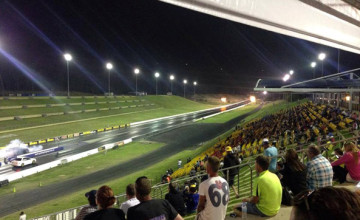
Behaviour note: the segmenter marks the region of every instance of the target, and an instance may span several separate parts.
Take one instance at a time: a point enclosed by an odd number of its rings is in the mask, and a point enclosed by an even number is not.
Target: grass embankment
[[[54,183],[89,174],[130,160],[157,149],[163,146],[165,144],[143,141],[145,142],[136,142],[125,145],[116,149],[107,151],[107,152],[95,154],[79,160],[32,175],[10,183],[8,186],[4,186],[0,192],[0,196],[13,193],[13,188],[15,187],[17,192],[29,190],[39,187],[40,183],[43,186]]]
[[[201,104],[176,96],[146,96],[141,98],[146,100],[146,102],[156,104],[152,106],[103,111],[56,116],[52,116],[43,118],[37,118],[25,119],[17,121],[13,120],[0,122],[0,146],[4,146],[14,139],[20,139],[25,142],[74,133],[102,128],[112,126],[161,117],[184,113],[214,107],[213,105],[207,105]],[[48,129],[50,125],[52,129]]]

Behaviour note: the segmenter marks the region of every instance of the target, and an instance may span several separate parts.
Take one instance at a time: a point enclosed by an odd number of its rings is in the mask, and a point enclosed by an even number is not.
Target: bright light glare
[[[266,95],[267,93],[267,91],[263,91],[263,94]]]
[[[186,79],[182,82],[185,84],[187,84],[187,80]]]
[[[290,79],[290,75],[288,74],[286,74],[283,78],[284,83],[285,82]]]
[[[227,102],[227,98],[226,97],[222,97],[221,100],[221,102],[226,103]]]
[[[113,66],[111,63],[107,63],[106,66],[107,69],[110,70],[114,67]]]
[[[66,61],[71,61],[72,59],[72,58],[71,54],[67,53],[63,55],[65,56],[64,57]]]
[[[134,73],[137,74],[141,73],[140,72],[140,71],[137,67],[135,70],[134,68]]]
[[[324,60],[326,58],[326,54],[324,53],[320,53],[318,57],[319,60]]]
[[[351,97],[349,95],[345,97],[346,102],[347,101],[350,101]]]
[[[295,74],[294,73],[293,69],[292,71],[291,69],[289,73],[291,74],[289,75],[291,75]]]
[[[193,85],[196,86],[197,84],[196,80],[195,82],[194,80]]]
[[[161,75],[157,72],[155,74],[156,79],[157,78]]]
[[[312,68],[316,67],[317,63],[315,62],[311,62],[311,66]]]
[[[174,75],[170,75],[170,80],[174,80],[175,79]]]
[[[250,96],[250,101],[254,103],[255,101],[256,103],[256,97],[254,96]]]

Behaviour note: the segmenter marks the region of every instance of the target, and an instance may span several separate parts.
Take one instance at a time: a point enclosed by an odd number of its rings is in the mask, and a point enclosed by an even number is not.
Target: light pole
[[[195,81],[193,82],[194,88],[194,96],[195,94],[195,87],[197,86],[197,82]]]
[[[137,96],[137,76],[140,72],[141,71],[137,68],[135,68],[134,71],[136,79],[136,91],[135,95]]]
[[[157,71],[155,74],[156,84],[156,96],[158,94],[157,85],[157,80],[160,75]]]
[[[326,57],[326,54],[325,53],[321,53],[318,55],[318,59],[322,61],[322,76],[324,76],[323,61]]]
[[[72,59],[72,58],[71,54],[67,53],[63,55],[65,56],[64,57],[66,61],[67,65],[67,88],[68,86],[67,96],[70,97],[69,82],[69,61],[73,60]]]
[[[292,71],[291,69],[289,72],[290,75],[293,75],[294,73],[293,69]]]
[[[313,78],[315,78],[315,70],[317,63],[315,62],[311,62],[311,66],[313,69]]]
[[[184,99],[185,97],[185,90],[187,82],[187,80],[185,79],[183,80],[184,86]]]
[[[106,67],[108,70],[108,96],[110,96],[110,72],[113,67],[113,66],[109,61],[106,65]]]
[[[171,95],[173,93],[173,89],[172,82],[175,78],[174,75],[170,75],[170,79],[171,89]]]

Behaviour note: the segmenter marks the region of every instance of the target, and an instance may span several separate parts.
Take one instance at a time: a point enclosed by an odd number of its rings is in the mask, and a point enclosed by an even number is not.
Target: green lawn
[[[138,157],[142,155],[150,152],[163,146],[164,144],[160,143],[148,142],[145,141],[141,142],[136,142],[128,144],[113,150],[110,150],[105,153],[100,153],[93,155],[87,157],[79,160],[32,175],[18,180],[10,183],[8,186],[2,187],[2,190],[0,192],[0,196],[12,193],[13,188],[16,187],[17,192],[29,190],[38,187],[40,183],[44,186],[50,184],[61,181],[64,181],[75,177],[79,177],[79,174],[84,175],[98,171],[132,159]]]
[[[238,109],[237,109],[227,112],[217,115],[213,117],[208,118],[204,120],[201,120],[198,122],[203,123],[224,123],[231,120],[231,119],[235,118],[252,111],[253,110],[259,105],[256,104],[251,104]]]
[[[156,104],[153,106],[148,106],[132,108],[128,108],[117,110],[113,110],[64,115],[25,119],[17,121],[16,120],[6,121],[0,121],[0,146],[4,146],[14,139],[20,139],[25,142],[34,141],[57,136],[86,131],[112,126],[151,119],[161,117],[184,113],[214,107],[213,105],[207,105],[201,104],[176,96],[146,96],[141,98],[146,100],[146,102]],[[32,127],[34,126],[40,126],[35,128],[25,129],[28,127]],[[58,124],[54,125],[54,123],[67,123],[65,124]],[[51,129],[49,129],[49,125],[51,125]]]

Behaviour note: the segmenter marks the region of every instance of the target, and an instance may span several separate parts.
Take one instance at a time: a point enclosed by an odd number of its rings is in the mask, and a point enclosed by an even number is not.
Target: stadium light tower
[[[160,75],[160,73],[158,72],[155,73],[156,85],[156,96],[158,93],[157,84],[157,80]]]
[[[65,56],[64,57],[66,61],[67,65],[67,88],[68,86],[67,91],[67,96],[70,97],[69,82],[69,63],[72,59],[72,55],[68,53],[67,53],[63,55]]]
[[[135,95],[137,96],[137,76],[140,72],[141,71],[137,68],[134,69],[134,70],[136,81],[136,91]]]
[[[326,59],[326,54],[325,53],[321,53],[318,55],[318,59],[322,61],[322,77],[324,74],[323,64],[325,57]]]
[[[171,91],[171,95],[173,93],[173,89],[172,82],[175,78],[174,75],[170,75],[169,79],[170,78]]]
[[[113,66],[109,61],[106,65],[106,67],[108,70],[108,96],[110,96],[110,74],[111,70],[113,67]]]
[[[289,72],[290,75],[293,75],[294,73],[293,69],[292,71],[291,69]]]
[[[185,90],[187,82],[187,80],[185,79],[183,80],[184,86],[184,99],[185,97]]]
[[[285,74],[284,78],[283,76],[283,81],[285,82],[290,79],[290,75],[289,74]]]
[[[311,62],[311,66],[313,69],[313,78],[315,78],[315,70],[317,63],[315,62]]]
[[[195,96],[196,85],[197,87],[197,82],[195,81],[193,82],[194,88],[194,94]]]

